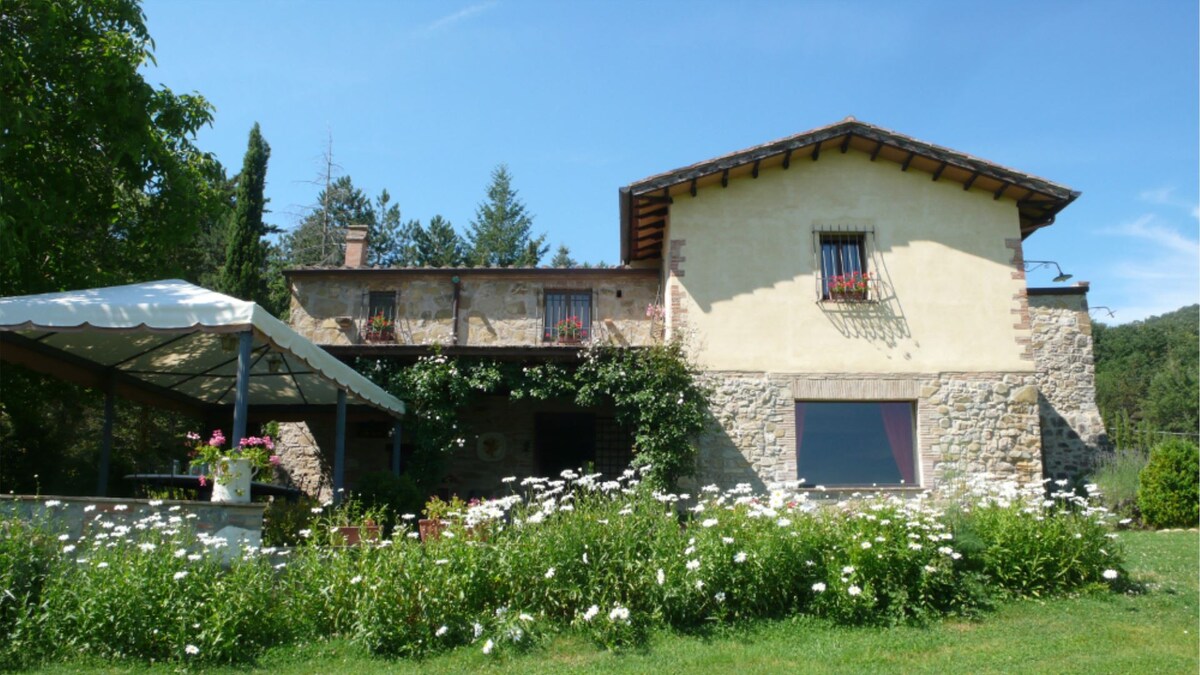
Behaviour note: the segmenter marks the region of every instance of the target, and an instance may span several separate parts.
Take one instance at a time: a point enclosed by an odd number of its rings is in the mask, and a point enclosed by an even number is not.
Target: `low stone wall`
[[[795,401],[800,400],[912,400],[916,403],[917,447],[919,462],[918,488],[947,487],[964,475],[983,473],[1012,477],[1026,483],[1041,481],[1042,468],[1036,379],[1033,373],[947,373],[913,376],[885,374],[869,375],[706,372],[705,383],[712,388],[711,422],[699,440],[700,451],[696,483],[715,483],[725,488],[747,482],[759,490],[798,479],[796,456]]]
[[[1098,453],[1109,446],[1106,431],[1096,403],[1094,358],[1091,325],[1086,297],[1086,285],[1057,289],[1031,289],[1029,300],[1038,387],[1040,391],[1041,439],[1047,475],[1058,478],[1077,476],[1090,470]]]
[[[178,517],[200,533],[225,540],[231,550],[242,544],[261,546],[264,509],[266,505],[261,503],[239,504],[225,504],[208,502],[60,496],[0,495],[0,514],[43,522],[74,539],[97,529],[96,520],[101,519],[133,528],[137,522],[155,513]]]

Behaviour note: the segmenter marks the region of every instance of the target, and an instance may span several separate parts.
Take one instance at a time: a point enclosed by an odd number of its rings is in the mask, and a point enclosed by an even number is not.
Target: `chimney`
[[[364,267],[366,262],[367,239],[368,227],[364,225],[352,225],[347,228],[345,239],[345,267],[356,268]]]

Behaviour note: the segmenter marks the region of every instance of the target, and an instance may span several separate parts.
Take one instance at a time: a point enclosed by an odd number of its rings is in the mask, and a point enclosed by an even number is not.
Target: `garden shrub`
[[[1195,527],[1200,518],[1200,451],[1195,444],[1180,440],[1172,439],[1158,444],[1151,451],[1148,463],[1139,475],[1138,506],[1146,523],[1153,527]]]
[[[960,504],[864,495],[841,504],[822,503],[810,493],[781,490],[757,495],[747,485],[724,491],[709,486],[696,495],[657,492],[631,470],[618,481],[566,472],[559,478],[504,479],[513,489],[509,497],[454,507],[439,538],[421,544],[412,519],[401,517],[390,538],[355,546],[329,546],[329,513],[298,534],[301,546],[285,551],[268,548],[227,551],[166,509],[130,526],[94,518],[83,537],[65,542],[44,534],[0,540],[0,575],[17,590],[18,603],[0,605],[0,652],[10,659],[17,646],[32,646],[19,665],[74,656],[168,661],[186,666],[254,660],[267,646],[339,638],[384,657],[417,657],[464,645],[493,654],[530,648],[555,631],[573,630],[612,650],[643,644],[652,630],[703,631],[719,624],[806,613],[856,625],[891,625],[980,612],[998,595],[1048,595],[1121,579],[1121,551],[1103,524],[1104,511],[1067,492],[1050,496],[986,480]],[[24,527],[4,518],[0,527]]]
[[[1137,448],[1118,448],[1116,450],[1100,455],[1091,479],[1099,488],[1101,501],[1109,508],[1119,515],[1132,518],[1141,516],[1137,506],[1137,497],[1140,473],[1149,460],[1147,452]]]

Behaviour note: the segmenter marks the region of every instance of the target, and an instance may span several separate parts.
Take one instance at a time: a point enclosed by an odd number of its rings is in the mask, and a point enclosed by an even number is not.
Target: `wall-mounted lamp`
[[[1033,260],[1025,260],[1024,263],[1026,272],[1043,267],[1047,267],[1053,265],[1057,270],[1059,274],[1052,281],[1055,283],[1061,283],[1071,279],[1073,275],[1064,273],[1058,263],[1053,261]]]
[[[271,353],[266,358],[268,369],[271,374],[277,374],[281,370],[283,363],[283,357],[277,353]]]

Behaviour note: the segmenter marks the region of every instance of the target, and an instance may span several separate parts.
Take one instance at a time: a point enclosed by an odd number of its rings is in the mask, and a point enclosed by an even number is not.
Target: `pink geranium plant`
[[[190,454],[192,467],[203,467],[205,472],[200,477],[200,485],[205,486],[210,479],[221,483],[222,477],[219,468],[224,460],[244,459],[249,461],[252,470],[263,471],[280,463],[280,456],[274,453],[274,441],[270,435],[243,437],[237,447],[224,449],[226,439],[221,429],[215,429],[207,442],[201,442],[202,437],[194,432],[189,432],[186,436],[192,449]]]

